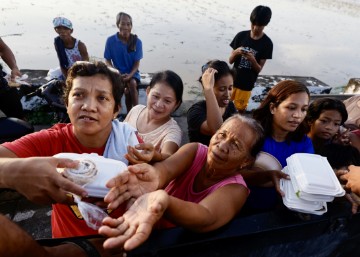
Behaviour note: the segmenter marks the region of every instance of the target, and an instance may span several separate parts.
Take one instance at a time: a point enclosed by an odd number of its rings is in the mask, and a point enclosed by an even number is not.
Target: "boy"
[[[70,67],[77,61],[89,61],[88,53],[85,44],[71,35],[73,31],[73,26],[70,20],[66,18],[62,17],[57,17],[53,19],[54,29],[59,36],[54,39],[55,50],[56,50],[60,64],[61,70],[65,80],[67,76],[67,72]]]
[[[270,7],[258,5],[252,12],[250,16],[251,26],[251,30],[239,32],[234,38],[230,44],[233,50],[229,58],[229,63],[232,64],[235,72],[234,88],[231,97],[239,113],[243,113],[246,110],[251,93],[257,78],[267,59],[272,59],[273,44],[271,40],[263,31],[265,27],[270,21],[272,13]]]

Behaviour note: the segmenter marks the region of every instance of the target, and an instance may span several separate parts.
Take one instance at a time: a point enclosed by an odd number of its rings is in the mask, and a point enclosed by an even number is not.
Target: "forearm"
[[[207,126],[209,130],[209,134],[212,135],[219,129],[223,122],[221,111],[212,88],[207,90],[204,90],[204,93],[206,101],[206,108],[207,114],[206,116]]]
[[[196,232],[205,232],[210,231],[217,228],[216,223],[216,219],[209,210],[200,204],[181,200],[172,196],[169,196],[169,202],[168,207],[165,212],[165,217],[172,222],[177,225]]]
[[[140,61],[136,61],[134,64],[130,73],[129,76],[133,77],[134,75],[138,70],[140,65]]]
[[[235,50],[233,50],[229,58],[229,63],[232,64],[234,63],[238,55],[237,51]]]
[[[17,69],[18,71],[18,68],[15,57],[13,53],[9,47],[7,46],[5,46],[3,50],[2,52],[1,50],[1,56],[4,62],[8,65],[11,70]]]

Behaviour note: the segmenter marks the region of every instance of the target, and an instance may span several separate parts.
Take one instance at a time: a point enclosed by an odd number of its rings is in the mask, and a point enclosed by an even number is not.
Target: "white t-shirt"
[[[148,133],[141,133],[138,131],[138,135],[145,143],[152,143],[157,151],[161,151],[162,147],[163,147],[164,143],[170,141],[176,143],[180,148],[182,137],[182,133],[181,129],[175,120],[172,117],[170,120],[156,129]],[[124,121],[128,123],[132,126],[137,130],[138,130],[136,125],[140,113],[147,107],[143,105],[137,105],[132,108],[126,117]]]

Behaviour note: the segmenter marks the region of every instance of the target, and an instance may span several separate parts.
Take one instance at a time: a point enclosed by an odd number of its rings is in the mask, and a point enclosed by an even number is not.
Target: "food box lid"
[[[110,179],[115,177],[122,172],[127,169],[127,165],[123,162],[117,160],[106,158],[95,153],[88,154],[86,153],[81,154],[73,153],[60,153],[53,156],[59,158],[68,158],[74,160],[89,160],[93,161],[96,165],[98,171],[93,181],[83,186],[88,192],[89,196],[102,198],[108,193],[110,189],[105,186]],[[64,169],[58,169],[59,173]]]

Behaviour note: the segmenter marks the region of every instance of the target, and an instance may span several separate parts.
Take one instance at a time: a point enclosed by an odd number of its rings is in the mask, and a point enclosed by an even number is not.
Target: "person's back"
[[[68,19],[64,17],[55,17],[53,20],[54,29],[59,36],[54,39],[54,43],[60,65],[61,70],[64,77],[66,80],[68,69],[77,61],[89,61],[89,58],[86,46],[83,42],[73,37],[72,38],[73,28],[72,22]]]
[[[270,21],[272,13],[269,7],[260,5],[253,10],[250,17],[251,25],[251,31],[241,31],[236,35],[230,44],[233,50],[229,58],[229,63],[233,65],[235,72],[234,88],[231,99],[233,100],[236,107],[239,112],[245,112],[253,88],[257,78],[267,59],[272,59],[273,45],[271,40],[263,31]]]

